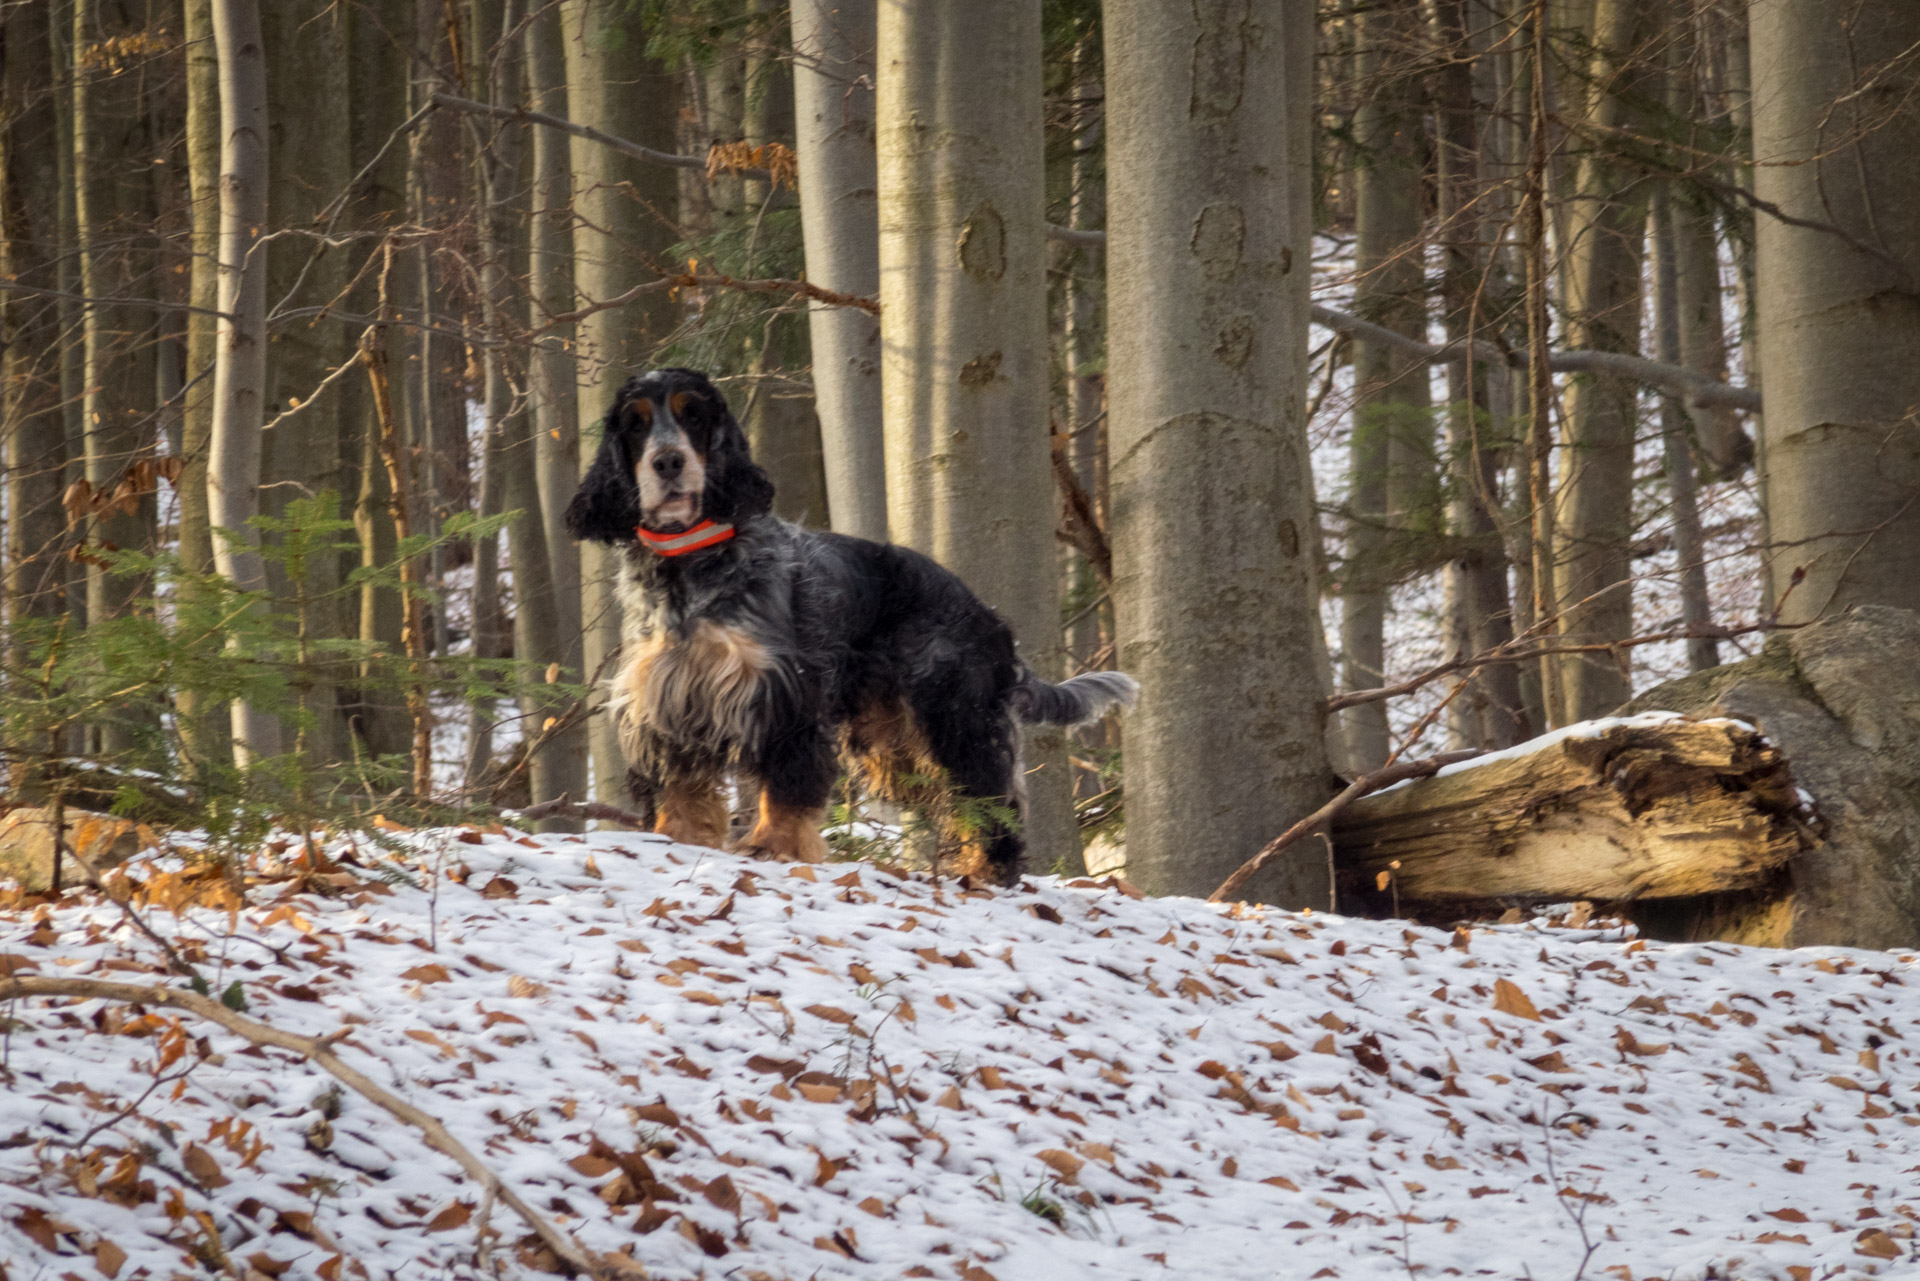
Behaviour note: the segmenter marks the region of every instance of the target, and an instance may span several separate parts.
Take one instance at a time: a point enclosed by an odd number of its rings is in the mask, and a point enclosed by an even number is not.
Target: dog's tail
[[[1029,671],[1024,671],[1020,684],[1013,691],[1012,708],[1018,720],[1030,724],[1040,723],[1071,727],[1095,722],[1115,707],[1131,710],[1139,699],[1139,684],[1133,677],[1118,671],[1093,672],[1073,677],[1059,684],[1045,682]]]

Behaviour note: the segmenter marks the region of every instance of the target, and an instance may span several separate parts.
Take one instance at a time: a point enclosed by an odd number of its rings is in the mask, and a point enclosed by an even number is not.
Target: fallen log
[[[1669,712],[1583,723],[1355,800],[1333,819],[1332,840],[1343,882],[1365,891],[1392,885],[1401,900],[1452,903],[1672,898],[1758,889],[1777,883],[1790,859],[1817,841],[1783,755],[1751,726],[1733,719],[1687,719]]]

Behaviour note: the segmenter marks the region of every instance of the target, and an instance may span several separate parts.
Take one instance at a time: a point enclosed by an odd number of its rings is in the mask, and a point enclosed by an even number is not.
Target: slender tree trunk
[[[1428,368],[1386,343],[1354,341],[1355,392],[1350,453],[1349,528],[1342,615],[1343,680],[1348,689],[1372,688],[1385,682],[1384,630],[1396,551],[1405,551],[1415,527],[1430,518],[1431,485],[1420,482],[1432,472],[1432,418]],[[1356,311],[1367,319],[1413,337],[1425,339],[1424,229],[1419,86],[1412,71],[1420,13],[1414,0],[1393,0],[1370,10],[1360,20],[1357,66],[1363,95],[1354,117],[1356,232]],[[1384,764],[1389,748],[1386,705],[1376,701],[1345,713],[1346,770],[1364,772]]]
[[[1662,396],[1661,415],[1664,454],[1672,511],[1671,519],[1684,626],[1693,629],[1703,628],[1713,621],[1705,567],[1705,551],[1697,500],[1689,424],[1679,396],[1669,394]],[[1671,193],[1664,184],[1652,195],[1655,301],[1654,314],[1658,360],[1679,363],[1683,323],[1680,313],[1677,261],[1680,229]],[[1712,638],[1695,636],[1687,640],[1689,671],[1700,671],[1719,665],[1717,644]]]
[[[1529,153],[1521,217],[1524,254],[1528,353],[1527,380],[1527,484],[1529,519],[1531,606],[1525,629],[1544,639],[1560,632],[1558,612],[1555,512],[1551,467],[1554,396],[1549,363],[1550,337],[1547,205],[1550,175],[1548,138],[1550,101],[1548,0],[1532,0],[1527,22],[1529,51],[1528,70]],[[1555,727],[1567,723],[1561,663],[1550,655],[1539,662],[1539,686],[1545,727]]]
[[[881,314],[889,534],[954,570],[1011,625],[1028,663],[1045,678],[1059,679],[1062,662],[1049,464],[1040,7],[1038,0],[985,0],[973,6],[882,6],[877,25],[880,274],[892,305]],[[1039,870],[1079,852],[1062,732],[1042,726],[1025,735],[1029,865]]]
[[[582,304],[610,298],[655,275],[669,245],[677,239],[672,223],[678,186],[671,170],[640,162],[578,137],[570,142],[574,208],[573,255],[575,290]],[[674,79],[645,57],[646,35],[623,0],[563,0],[561,11],[571,119],[665,151],[673,146],[677,97]],[[577,324],[577,408],[583,444],[597,445],[599,428],[612,394],[670,330],[673,304],[664,292],[617,311],[601,311]],[[621,641],[621,621],[614,591],[619,557],[597,544],[581,546],[584,588],[585,667],[591,674]],[[610,800],[624,796],[625,765],[610,716],[595,717],[590,733],[595,796]]]
[[[72,12],[72,172],[79,292],[88,297],[135,297],[152,287],[144,277],[150,254],[143,246],[141,219],[149,143],[145,136],[141,77],[114,75],[110,41],[131,33],[119,9],[100,0],[75,0]],[[155,373],[150,311],[130,304],[94,304],[83,307],[80,403],[86,479],[95,495],[110,491],[150,447],[143,443],[143,425],[154,404]],[[151,493],[139,497],[131,511],[117,503],[95,515],[88,541],[102,548],[142,550],[149,542],[155,508]],[[87,580],[87,616],[93,623],[124,615],[150,588],[145,576],[90,564]],[[93,746],[105,755],[121,756],[136,744],[134,710],[120,707],[93,729]],[[129,170],[142,174],[140,180],[129,181]]]
[[[266,261],[254,249],[268,222],[268,154],[266,69],[258,0],[214,0],[212,19],[219,62],[222,139],[218,309],[228,315],[218,321],[208,489],[210,520],[222,532],[214,547],[217,570],[240,591],[262,591],[266,586],[264,562],[258,549],[259,532],[248,523],[259,513],[262,417],[266,371]],[[230,711],[236,763],[242,766],[279,750],[277,722],[244,700],[235,700]]]
[[[64,517],[60,506],[67,442],[61,406],[59,309],[51,299],[10,294],[0,300],[0,431],[4,434],[7,507],[5,577],[7,620],[13,631],[8,655],[17,671],[32,661],[31,643],[36,624],[48,624],[61,613],[64,593]],[[43,289],[57,289],[58,121],[47,57],[50,15],[46,7],[26,6],[7,11],[0,33],[4,55],[4,126],[0,128],[0,277]],[[16,792],[30,780],[18,770],[11,781]]]
[[[871,297],[880,293],[873,105],[875,0],[795,0],[791,10],[801,211],[808,279],[826,288]],[[857,309],[814,306],[809,311],[815,400],[819,417],[828,508],[835,531],[884,542],[887,529],[879,319]]]
[[[218,303],[220,138],[219,64],[212,26],[212,0],[184,0],[184,30],[186,42],[186,146],[192,231],[188,299],[197,310],[186,317],[186,377],[189,383],[182,412],[182,466],[175,485],[178,503],[179,551],[182,567],[190,575],[210,575],[214,568],[207,476],[214,402],[213,374],[217,337],[214,315]],[[198,691],[183,689],[176,694],[182,750],[192,768],[231,760],[231,734],[226,709],[211,704]],[[187,587],[188,604],[198,601],[197,588]]]
[[[1120,0],[1105,9],[1109,195],[1109,335],[1116,609],[1122,664],[1143,682],[1142,702],[1127,731],[1128,875],[1153,893],[1205,893],[1288,824],[1325,801],[1328,778],[1313,656],[1319,624],[1303,386],[1310,231],[1304,208],[1307,123],[1302,108],[1313,45],[1312,11],[1280,0],[1201,0],[1190,9],[1149,0]],[[1325,903],[1325,876],[1295,861],[1266,874],[1249,896],[1294,905]]]
[[[1559,583],[1561,630],[1578,643],[1605,643],[1632,635],[1633,452],[1637,415],[1637,385],[1620,378],[1584,374],[1573,381],[1569,395],[1557,525],[1563,580]],[[1645,186],[1630,168],[1614,162],[1596,147],[1580,160],[1575,181],[1577,197],[1568,244],[1568,344],[1578,348],[1637,353],[1640,345],[1642,263],[1647,221]],[[1646,92],[1648,75],[1642,56],[1648,0],[1597,0],[1588,118],[1604,127],[1624,127],[1634,120],[1633,103]],[[1563,660],[1567,717],[1574,721],[1605,715],[1632,695],[1626,652],[1571,655]]]
[[[327,0],[280,0],[262,8],[262,33],[272,73],[268,80],[269,152],[283,161],[271,167],[268,199],[270,227],[293,232],[323,233],[327,208],[352,180],[351,134],[333,113],[316,110],[314,104],[344,101],[349,91],[349,36],[346,9]],[[343,499],[347,486],[343,400],[335,386],[322,393],[289,424],[266,433],[262,443],[262,510],[281,517],[295,498],[329,493]],[[267,338],[265,406],[268,417],[310,399],[330,373],[352,358],[352,344],[343,322],[323,316],[279,327]],[[261,249],[267,264],[266,296],[270,306],[327,306],[342,296],[349,279],[349,254],[296,234]],[[302,738],[307,759],[316,766],[338,761],[348,754],[347,726],[339,711],[338,679],[331,666],[323,660],[300,675],[313,724]],[[353,633],[339,556],[324,554],[311,557],[303,584],[309,633],[329,641]],[[266,576],[277,598],[292,596],[285,569],[270,562]]]
[[[550,571],[547,582],[559,680],[578,685],[590,675],[582,668],[581,559],[562,518],[580,477],[579,418],[572,360],[567,349],[573,335],[570,325],[539,337],[529,355],[534,493],[526,506],[539,514]],[[545,330],[550,316],[572,310],[574,295],[571,255],[569,152],[566,138],[552,130],[538,129],[530,139],[529,287],[534,328]],[[524,36],[530,101],[534,108],[569,119],[559,15],[548,7],[537,7],[529,16]],[[534,755],[528,772],[532,800],[537,803],[563,794],[579,799],[589,795],[587,729],[577,725],[554,735]],[[541,734],[546,714],[559,715],[559,706],[544,688],[529,696],[527,734]],[[550,830],[577,830],[577,821],[555,819],[543,824]],[[539,607],[523,595],[516,612],[516,628],[522,612]]]
[[[1766,459],[1772,536],[1779,548],[1769,565],[1775,598],[1785,621],[1805,621],[1867,603],[1920,609],[1920,416],[1920,155],[1920,116],[1911,107],[1920,79],[1910,51],[1920,40],[1920,5],[1831,5],[1813,0],[1750,0],[1756,193],[1793,217],[1833,224],[1841,234],[1758,217],[1756,243],[1759,343],[1766,384]]]
[[[1444,61],[1435,78],[1437,211],[1445,257],[1440,293],[1448,339],[1478,338],[1497,323],[1499,312],[1512,302],[1501,281],[1489,248],[1504,232],[1503,219],[1487,207],[1497,196],[1483,180],[1482,150],[1497,143],[1475,106],[1475,82],[1487,53],[1475,39],[1492,26],[1465,0],[1440,0],[1433,8]],[[1467,550],[1448,569],[1458,649],[1482,653],[1512,640],[1513,631],[1499,487],[1511,441],[1506,372],[1477,362],[1448,365],[1448,528]],[[1521,698],[1516,664],[1501,664],[1476,674],[1457,702],[1459,746],[1505,747],[1531,736]]]

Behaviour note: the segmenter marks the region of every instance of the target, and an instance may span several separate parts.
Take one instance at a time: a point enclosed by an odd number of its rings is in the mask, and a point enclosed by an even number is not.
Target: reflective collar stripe
[[[642,543],[655,553],[665,557],[675,557],[716,545],[735,537],[735,528],[729,524],[719,524],[708,520],[678,534],[661,534],[637,527],[636,533]]]

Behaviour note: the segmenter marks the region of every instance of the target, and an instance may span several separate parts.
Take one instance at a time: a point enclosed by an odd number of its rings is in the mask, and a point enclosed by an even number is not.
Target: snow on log
[[[1549,901],[1666,898],[1759,888],[1776,880],[1789,859],[1815,841],[1783,755],[1746,722],[1652,713],[1583,723],[1354,801],[1332,824],[1336,858],[1346,875],[1373,885],[1381,872],[1391,873],[1401,899],[1450,901],[1520,899]]]

